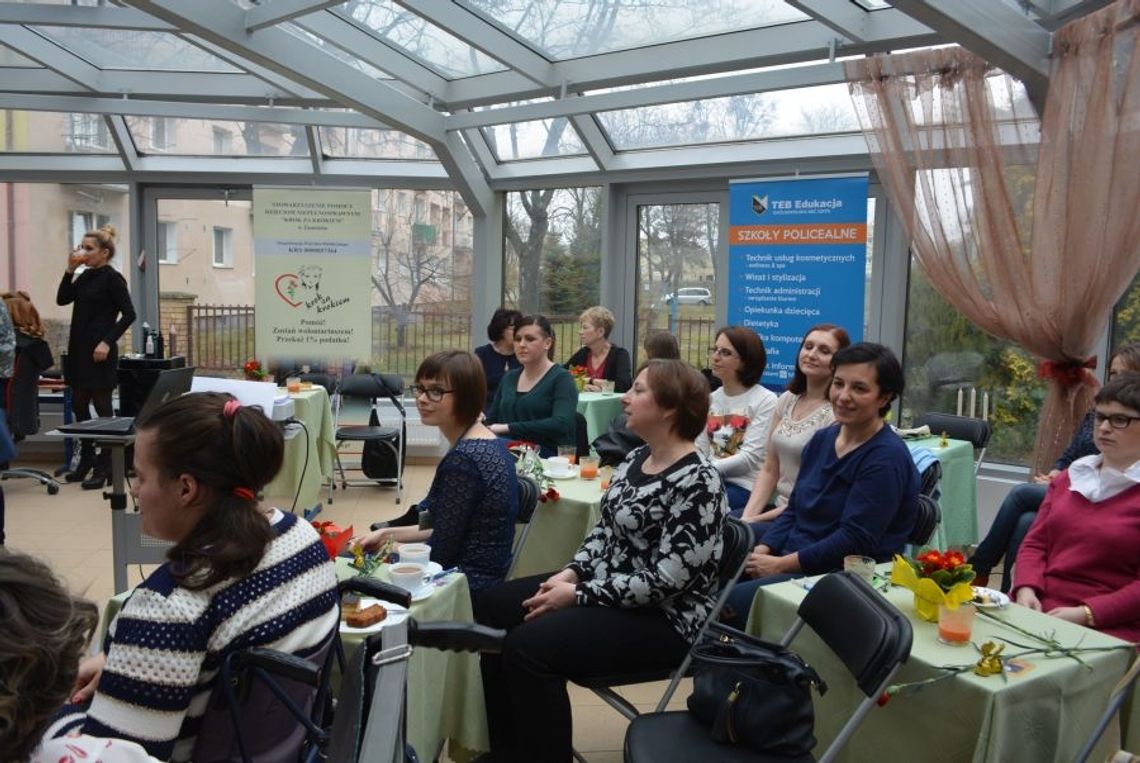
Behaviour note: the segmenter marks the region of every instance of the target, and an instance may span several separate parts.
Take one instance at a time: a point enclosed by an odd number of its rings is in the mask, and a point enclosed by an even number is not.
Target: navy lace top
[[[428,542],[432,546],[431,558],[446,568],[457,566],[467,577],[471,591],[478,591],[503,581],[509,568],[518,502],[518,481],[513,460],[501,439],[461,439],[440,462],[427,496],[419,504],[420,511],[430,511],[432,534]]]

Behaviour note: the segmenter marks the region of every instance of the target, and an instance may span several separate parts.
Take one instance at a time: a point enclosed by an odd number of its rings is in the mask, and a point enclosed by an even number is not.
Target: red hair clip
[[[232,493],[234,496],[247,501],[252,502],[256,500],[256,495],[251,489],[244,487],[236,487],[232,489]]]
[[[226,417],[232,419],[241,407],[241,403],[236,400],[228,400],[224,405],[223,412]]]

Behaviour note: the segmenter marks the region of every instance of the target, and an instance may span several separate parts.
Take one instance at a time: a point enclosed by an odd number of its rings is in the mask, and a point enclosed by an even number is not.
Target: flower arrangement
[[[916,610],[920,617],[930,622],[937,622],[939,604],[954,610],[963,603],[973,599],[973,589],[971,584],[975,577],[974,569],[960,552],[928,550],[911,559],[899,555],[895,555],[890,582],[907,588],[913,592]]]
[[[538,445],[520,440],[508,442],[508,450],[516,460],[516,474],[529,477],[535,481],[539,489],[539,501],[559,501],[560,495],[553,486],[553,482],[545,473],[543,463],[538,454]]]
[[[253,381],[262,381],[267,377],[267,373],[263,369],[260,363],[257,359],[248,359],[243,366],[243,370],[246,380]]]
[[[589,380],[587,368],[581,365],[576,365],[569,368],[570,373],[578,390],[582,391]]]

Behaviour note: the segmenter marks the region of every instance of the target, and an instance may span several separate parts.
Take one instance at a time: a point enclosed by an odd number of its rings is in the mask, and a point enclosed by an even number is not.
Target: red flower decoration
[[[552,487],[545,493],[545,497],[552,501],[558,501],[561,495]]]
[[[952,550],[946,552],[943,558],[942,568],[946,570],[953,570],[966,563],[966,558],[961,552]]]

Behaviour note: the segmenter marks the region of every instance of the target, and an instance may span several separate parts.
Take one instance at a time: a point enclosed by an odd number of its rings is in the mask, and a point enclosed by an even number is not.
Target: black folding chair
[[[921,547],[929,542],[941,521],[941,510],[937,501],[931,496],[924,494],[918,494],[918,509],[916,522],[907,540],[916,547]]]
[[[991,427],[987,421],[970,417],[939,413],[927,413],[915,418],[914,427],[928,426],[932,435],[938,436],[944,433],[950,438],[967,441],[973,445],[975,452],[975,478],[980,468],[991,434]]]
[[[839,658],[851,673],[864,698],[820,758],[820,763],[832,761],[871,709],[909,655],[912,642],[912,629],[908,620],[865,581],[848,572],[836,572],[819,579],[800,605],[797,618],[780,643],[787,647],[807,624]],[[665,763],[697,761],[742,762],[789,760],[759,753],[749,748],[719,744],[711,739],[710,728],[697,721],[687,710],[640,715],[631,722],[625,738],[624,757],[625,762]],[[714,632],[732,632],[726,626],[714,625]],[[794,761],[810,761],[815,759],[808,755]]]
[[[506,578],[511,580],[530,530],[531,522],[537,507],[539,495],[539,487],[533,479],[525,475],[518,475],[518,512],[516,518],[516,524],[521,524],[522,528],[514,544],[510,566]]]
[[[402,481],[406,443],[406,410],[400,398],[403,391],[403,380],[398,376],[387,374],[354,374],[344,378],[341,383],[335,408],[336,467],[340,476],[342,490],[350,486],[359,486],[373,484],[390,484],[396,487],[396,504],[400,503],[402,492]],[[347,481],[340,454],[340,446],[346,442],[360,442],[365,450],[362,454],[361,470],[366,468],[367,449],[371,446],[379,446],[390,451],[395,466],[392,475],[372,476],[366,481]],[[366,401],[369,407],[368,424],[341,425],[341,417],[345,403],[354,399]],[[381,425],[376,402],[383,397],[391,402],[398,416],[398,424],[394,427]],[[329,500],[331,504],[335,481],[330,481]]]

